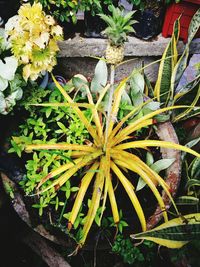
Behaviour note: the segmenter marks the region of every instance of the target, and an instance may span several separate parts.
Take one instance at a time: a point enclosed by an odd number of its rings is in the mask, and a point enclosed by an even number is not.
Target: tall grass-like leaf
[[[58,143],[56,144],[44,144],[26,145],[25,147],[25,151],[27,152],[31,152],[33,150],[52,150],[50,149],[69,150],[84,151],[93,152],[97,150],[93,147],[88,146],[84,145],[72,144],[62,143]]]
[[[102,157],[100,163],[100,167],[101,172],[97,173],[95,182],[94,187],[93,193],[90,206],[86,217],[86,221],[84,224],[83,230],[82,233],[82,237],[80,241],[80,244],[84,244],[89,231],[94,220],[96,215],[96,213],[99,207],[102,194],[105,177],[104,168],[105,170],[105,157]]]
[[[168,107],[160,109],[159,109],[150,113],[146,115],[141,118],[138,119],[126,127],[119,133],[118,133],[115,138],[112,133],[111,136],[110,142],[114,145],[118,144],[120,139],[120,143],[123,139],[123,137],[127,137],[127,136],[135,131],[135,128],[139,128],[137,127],[143,122],[154,117],[155,116],[170,110],[178,109],[183,108],[188,108],[188,106],[180,105],[181,106],[176,106]],[[114,129],[113,132],[116,133],[116,129],[120,129],[118,124]],[[126,120],[122,120],[124,124],[125,121]],[[131,112],[129,113],[133,113],[136,111],[134,110],[135,111]]]
[[[187,63],[189,55],[189,47],[191,42],[198,30],[200,26],[200,10],[199,8],[191,20],[188,32],[188,41],[184,50],[184,51],[181,56],[176,65],[172,74],[172,83],[173,91],[175,91],[175,95],[179,93],[178,89],[177,91],[176,89],[179,82],[187,65]]]
[[[89,155],[84,157],[80,163],[74,166],[68,170],[51,184],[50,185],[46,187],[42,190],[38,192],[37,191],[37,195],[41,194],[47,191],[52,188],[58,189],[67,181],[80,169],[87,165],[87,164],[93,160],[94,160],[103,154],[103,152],[98,150],[97,151]]]
[[[111,180],[112,179],[108,179],[108,192],[111,208],[113,216],[114,223],[117,224],[119,221],[119,215],[117,203],[113,187]],[[112,165],[112,162],[111,163]]]
[[[93,138],[95,143],[98,143],[98,135],[97,137],[96,131],[89,122],[81,110],[77,107],[72,107],[77,114],[79,118],[83,123],[90,134]],[[59,90],[63,96],[66,100],[67,102],[72,103],[73,103],[73,100],[71,98],[67,93],[57,81],[53,75],[52,74],[52,78],[56,86]]]
[[[89,171],[91,172],[87,172],[83,178],[82,179],[81,185],[80,187],[77,195],[71,212],[70,213],[68,221],[68,229],[70,230],[76,219],[79,211],[81,207],[83,199],[91,181],[95,174],[96,173],[91,171],[93,170],[97,170],[99,166],[99,163],[97,162],[95,162],[91,167]]]
[[[141,224],[143,231],[147,230],[146,229],[146,220],[144,214],[144,213],[141,206],[139,201],[134,191],[134,187],[133,186],[130,182],[123,174],[114,162],[112,162],[111,165],[111,167],[114,172],[117,176],[122,184],[130,199],[137,214]],[[115,163],[120,164],[120,162],[118,161]]]
[[[173,199],[169,191],[170,191],[170,189],[169,187],[161,177],[146,164],[138,157],[137,156],[125,151],[117,151],[116,149],[112,149],[114,150],[111,150],[111,154],[114,159],[118,159],[121,160],[125,159],[130,160],[136,164],[137,164],[139,168],[143,170],[149,177],[154,184],[155,185],[161,185],[161,186],[166,193],[172,203],[174,207],[176,212],[178,213],[178,211],[175,204]]]
[[[179,27],[180,29],[179,22],[179,18],[174,24],[173,34],[172,35],[171,39],[166,48],[163,54],[161,63],[160,63],[157,82],[156,83],[154,91],[154,96],[156,96],[158,101],[162,102],[166,105],[168,102],[172,94],[173,94],[171,86],[171,79],[174,68],[177,62],[177,60],[178,54],[176,45],[179,34]]]
[[[125,149],[136,148],[156,147],[156,146],[161,147],[175,149],[183,151],[193,155],[199,158],[200,158],[200,154],[197,152],[187,147],[177,144],[170,142],[165,141],[151,140],[144,140],[140,141],[136,141],[130,142],[116,146],[116,149],[121,149],[121,150]]]
[[[126,159],[118,161],[117,162],[126,168],[141,176],[147,184],[151,190],[158,202],[160,207],[163,212],[163,216],[166,222],[168,219],[166,211],[166,208],[162,198],[156,187],[152,181],[146,173],[136,164],[130,160]]]

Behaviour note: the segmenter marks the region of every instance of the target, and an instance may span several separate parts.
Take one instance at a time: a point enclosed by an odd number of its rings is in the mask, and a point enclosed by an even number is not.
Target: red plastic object
[[[180,38],[185,42],[187,42],[188,34],[188,28],[191,20],[193,16],[200,6],[200,0],[185,0],[180,3],[176,4],[175,3],[169,6],[166,12],[162,33],[163,37],[167,37],[172,35],[173,29],[173,25],[176,19],[181,15],[182,15],[180,21]],[[197,33],[198,34],[194,37],[200,37],[200,29]]]

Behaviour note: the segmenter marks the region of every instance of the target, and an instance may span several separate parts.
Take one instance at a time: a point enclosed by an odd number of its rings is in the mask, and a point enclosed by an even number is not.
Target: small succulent
[[[121,62],[123,60],[124,54],[124,44],[127,39],[127,34],[131,32],[134,32],[132,25],[137,22],[131,18],[135,12],[134,11],[127,13],[129,14],[124,14],[124,10],[122,10],[119,8],[115,8],[114,6],[110,6],[110,11],[112,12],[112,16],[108,16],[104,14],[99,14],[100,17],[105,21],[108,26],[104,31],[104,33],[108,38],[109,42],[107,47],[106,50],[106,56],[107,62],[114,65]]]
[[[45,14],[40,3],[35,3],[31,6],[29,3],[21,6],[19,10],[17,15],[9,19],[5,26],[6,31],[8,38],[9,43],[10,41],[11,50],[18,62],[18,65],[22,65],[23,71],[23,77],[26,82],[29,78],[32,80],[36,80],[39,76],[47,71],[51,72],[53,67],[56,65],[56,55],[59,49],[58,46],[57,41],[62,39],[62,29],[58,24],[57,26],[53,17]]]

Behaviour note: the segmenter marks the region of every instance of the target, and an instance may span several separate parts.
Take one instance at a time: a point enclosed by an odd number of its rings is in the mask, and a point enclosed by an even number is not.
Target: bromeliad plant
[[[39,104],[42,106],[53,106],[59,108],[69,106],[75,112],[82,122],[90,135],[90,141],[88,145],[80,144],[71,144],[66,142],[56,143],[34,144],[24,145],[25,152],[29,152],[37,150],[47,150],[72,151],[71,154],[73,161],[62,165],[56,168],[40,180],[36,188],[37,190],[36,194],[38,195],[53,189],[57,191],[71,178],[80,170],[85,172],[73,206],[68,219],[68,230],[72,228],[79,213],[83,199],[90,184],[94,181],[94,185],[91,202],[83,227],[79,244],[83,245],[94,220],[99,206],[102,205],[102,216],[106,203],[108,197],[110,201],[114,221],[117,227],[119,220],[119,215],[116,198],[113,186],[113,178],[117,177],[127,193],[139,218],[143,232],[146,230],[146,219],[140,203],[135,193],[134,187],[126,176],[126,171],[137,173],[147,184],[155,196],[163,212],[163,216],[166,222],[168,220],[167,209],[157,188],[158,183],[162,187],[169,197],[177,210],[170,193],[170,188],[160,176],[143,162],[136,154],[132,153],[132,149],[151,147],[164,147],[181,150],[192,154],[200,158],[200,154],[186,147],[168,142],[155,140],[145,140],[133,141],[131,136],[139,129],[155,124],[154,117],[166,111],[175,109],[181,107],[169,107],[157,110],[146,115],[125,126],[128,119],[136,114],[140,110],[141,106],[134,109],[130,112],[117,124],[115,122],[119,109],[120,102],[122,94],[125,89],[129,77],[120,82],[115,91],[115,95],[111,110],[112,119],[109,123],[108,128],[108,136],[105,129],[106,120],[102,120],[103,114],[99,113],[98,107],[109,87],[109,84],[102,90],[96,103],[95,104],[90,90],[87,83],[83,79],[80,87],[85,89],[89,103],[75,103],[60,84],[53,78],[57,87],[65,99],[64,103],[49,103]],[[83,107],[90,108],[92,112],[92,118],[88,120],[81,109]],[[46,185],[50,179],[54,179],[50,185]]]
[[[131,108],[124,116],[120,116],[120,120],[118,122],[122,98],[129,83],[131,83],[138,87],[138,74],[134,72],[128,77],[124,79],[115,87],[112,78],[110,85],[107,81],[107,68],[104,60],[100,60],[95,70],[95,75],[90,85],[82,75],[75,76],[64,88],[59,84],[53,76],[54,83],[64,98],[64,102],[54,101],[50,103],[37,104],[38,106],[58,109],[62,109],[68,107],[79,119],[87,131],[89,138],[81,143],[77,143],[65,141],[61,142],[55,139],[48,142],[48,134],[41,125],[40,129],[46,137],[42,143],[37,139],[33,140],[32,136],[23,140],[24,139],[13,137],[13,145],[20,147],[27,152],[40,151],[41,157],[45,157],[45,153],[50,154],[51,150],[55,151],[55,156],[70,151],[70,156],[72,160],[69,162],[63,161],[58,164],[55,164],[51,171],[44,176],[39,178],[30,191],[36,190],[35,195],[42,195],[49,192],[50,196],[62,188],[71,178],[71,182],[80,170],[82,174],[79,188],[71,211],[65,216],[68,220],[68,230],[72,230],[77,220],[81,215],[82,204],[89,188],[93,183],[92,196],[87,214],[83,221],[83,226],[78,243],[81,247],[85,242],[91,227],[97,215],[99,226],[107,204],[107,199],[109,198],[114,223],[117,227],[120,220],[120,213],[118,209],[117,196],[115,195],[114,180],[116,179],[121,183],[129,198],[135,210],[140,222],[142,230],[146,231],[147,227],[146,218],[141,204],[135,192],[135,189],[132,183],[128,178],[137,174],[147,185],[154,195],[159,205],[165,221],[168,221],[167,209],[159,191],[157,185],[161,186],[171,201],[177,213],[178,211],[170,193],[171,189],[165,181],[138,156],[137,149],[146,149],[149,147],[161,147],[181,150],[200,158],[200,154],[189,148],[176,144],[168,142],[156,140],[135,140],[133,136],[141,129],[152,126],[156,123],[155,116],[171,110],[187,107],[183,105],[167,107],[152,111],[141,117],[138,114],[144,106],[151,102],[151,100]],[[66,91],[72,92],[76,88],[80,93],[88,99],[85,101],[75,101]],[[66,132],[65,124],[61,123],[59,128],[65,136]],[[108,105],[106,105],[107,94],[110,89],[114,89],[114,95],[110,92],[109,97]],[[42,200],[38,207],[40,210],[48,204]],[[82,109],[84,108],[91,111],[88,116]],[[36,162],[38,159],[34,152]],[[50,159],[48,166],[52,163]],[[39,171],[33,166],[36,172]],[[112,72],[114,64],[110,70]]]

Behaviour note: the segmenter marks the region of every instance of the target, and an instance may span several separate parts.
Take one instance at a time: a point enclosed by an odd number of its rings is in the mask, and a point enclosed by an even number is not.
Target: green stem
[[[61,223],[61,221],[63,217],[64,212],[66,208],[67,203],[67,199],[66,199],[63,207],[59,218],[58,222],[59,226]]]
[[[107,118],[106,124],[105,141],[105,146],[107,145],[108,135],[108,130],[111,119],[112,105],[113,101],[114,89],[114,81],[115,71],[115,67],[116,66],[112,65],[110,67],[110,89],[108,105]]]

